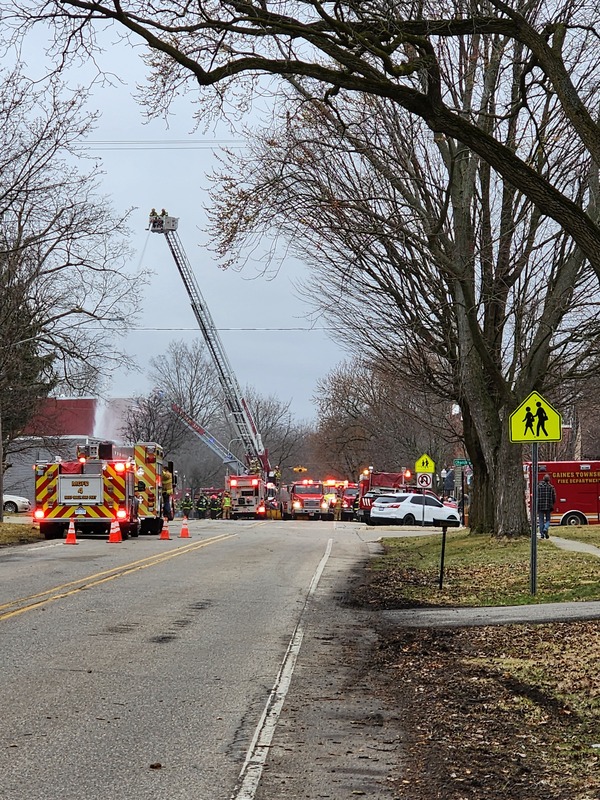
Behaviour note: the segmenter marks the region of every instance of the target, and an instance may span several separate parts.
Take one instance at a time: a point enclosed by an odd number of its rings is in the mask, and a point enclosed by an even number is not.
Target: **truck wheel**
[[[561,521],[561,525],[568,526],[576,526],[583,525],[587,524],[587,519],[577,512],[571,512],[564,516]]]

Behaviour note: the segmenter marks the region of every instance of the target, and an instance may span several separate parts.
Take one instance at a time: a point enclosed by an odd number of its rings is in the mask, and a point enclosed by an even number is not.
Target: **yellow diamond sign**
[[[562,439],[562,418],[559,412],[537,392],[532,392],[509,417],[509,425],[510,441],[516,443],[533,442],[556,442]]]
[[[415,473],[435,473],[435,463],[428,454],[424,454],[415,462]]]

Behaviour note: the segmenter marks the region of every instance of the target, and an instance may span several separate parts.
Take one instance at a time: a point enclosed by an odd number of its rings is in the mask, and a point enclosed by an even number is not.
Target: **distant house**
[[[29,423],[7,459],[11,465],[4,475],[4,493],[20,494],[34,500],[34,485],[33,464],[37,461],[74,458],[77,445],[85,443],[87,439],[110,440],[118,443],[122,442],[121,430],[125,423],[127,412],[133,401],[125,398],[114,398],[106,400],[95,398],[51,398],[45,400],[36,416]]]

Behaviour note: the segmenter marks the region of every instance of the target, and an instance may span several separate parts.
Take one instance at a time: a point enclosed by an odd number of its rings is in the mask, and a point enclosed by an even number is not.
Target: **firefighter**
[[[220,516],[221,512],[221,502],[219,498],[216,494],[213,494],[210,499],[209,505],[210,515],[210,519],[216,519]]]
[[[162,474],[162,498],[163,502],[162,507],[162,516],[171,522],[175,516],[171,505],[171,497],[173,490],[173,477],[167,465],[163,463]]]
[[[196,499],[196,510],[198,519],[205,519],[209,504],[208,498],[201,492]]]
[[[185,518],[189,518],[193,509],[193,502],[191,497],[189,493],[186,493],[181,503],[181,509]]]
[[[341,521],[342,505],[343,501],[341,492],[338,490],[334,503],[334,521]]]
[[[230,493],[227,491],[225,491],[222,498],[222,519],[231,519],[231,513],[232,499]]]

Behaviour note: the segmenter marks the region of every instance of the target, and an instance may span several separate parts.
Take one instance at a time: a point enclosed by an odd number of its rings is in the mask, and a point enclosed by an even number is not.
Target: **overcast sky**
[[[311,280],[320,293],[328,288],[325,274],[319,280],[295,259],[287,259],[278,274],[270,279],[260,274],[258,266],[248,265],[241,272],[220,270],[205,247],[206,206],[209,202],[207,174],[217,165],[215,138],[231,141],[235,136],[224,126],[218,131],[192,133],[192,106],[181,100],[167,130],[163,121],[146,124],[134,97],[136,81],[143,82],[144,66],[133,51],[114,45],[106,57],[111,69],[127,79],[127,86],[95,88],[92,104],[102,115],[96,132],[90,137],[90,155],[101,158],[104,172],[101,188],[118,210],[136,206],[131,218],[132,244],[137,252],[131,263],[154,271],[150,285],[144,288],[143,314],[138,329],[126,337],[126,348],[142,368],[142,372],[116,375],[109,393],[113,396],[141,395],[152,388],[145,376],[149,359],[163,353],[172,339],[190,341],[201,336],[182,281],[163,236],[146,231],[149,209],[164,209],[181,220],[178,232],[241,387],[251,385],[264,395],[276,395],[284,402],[291,401],[291,410],[297,419],[313,419],[316,411],[311,400],[317,381],[345,356],[340,347],[320,328],[310,330],[309,309],[297,298],[293,283]]]

